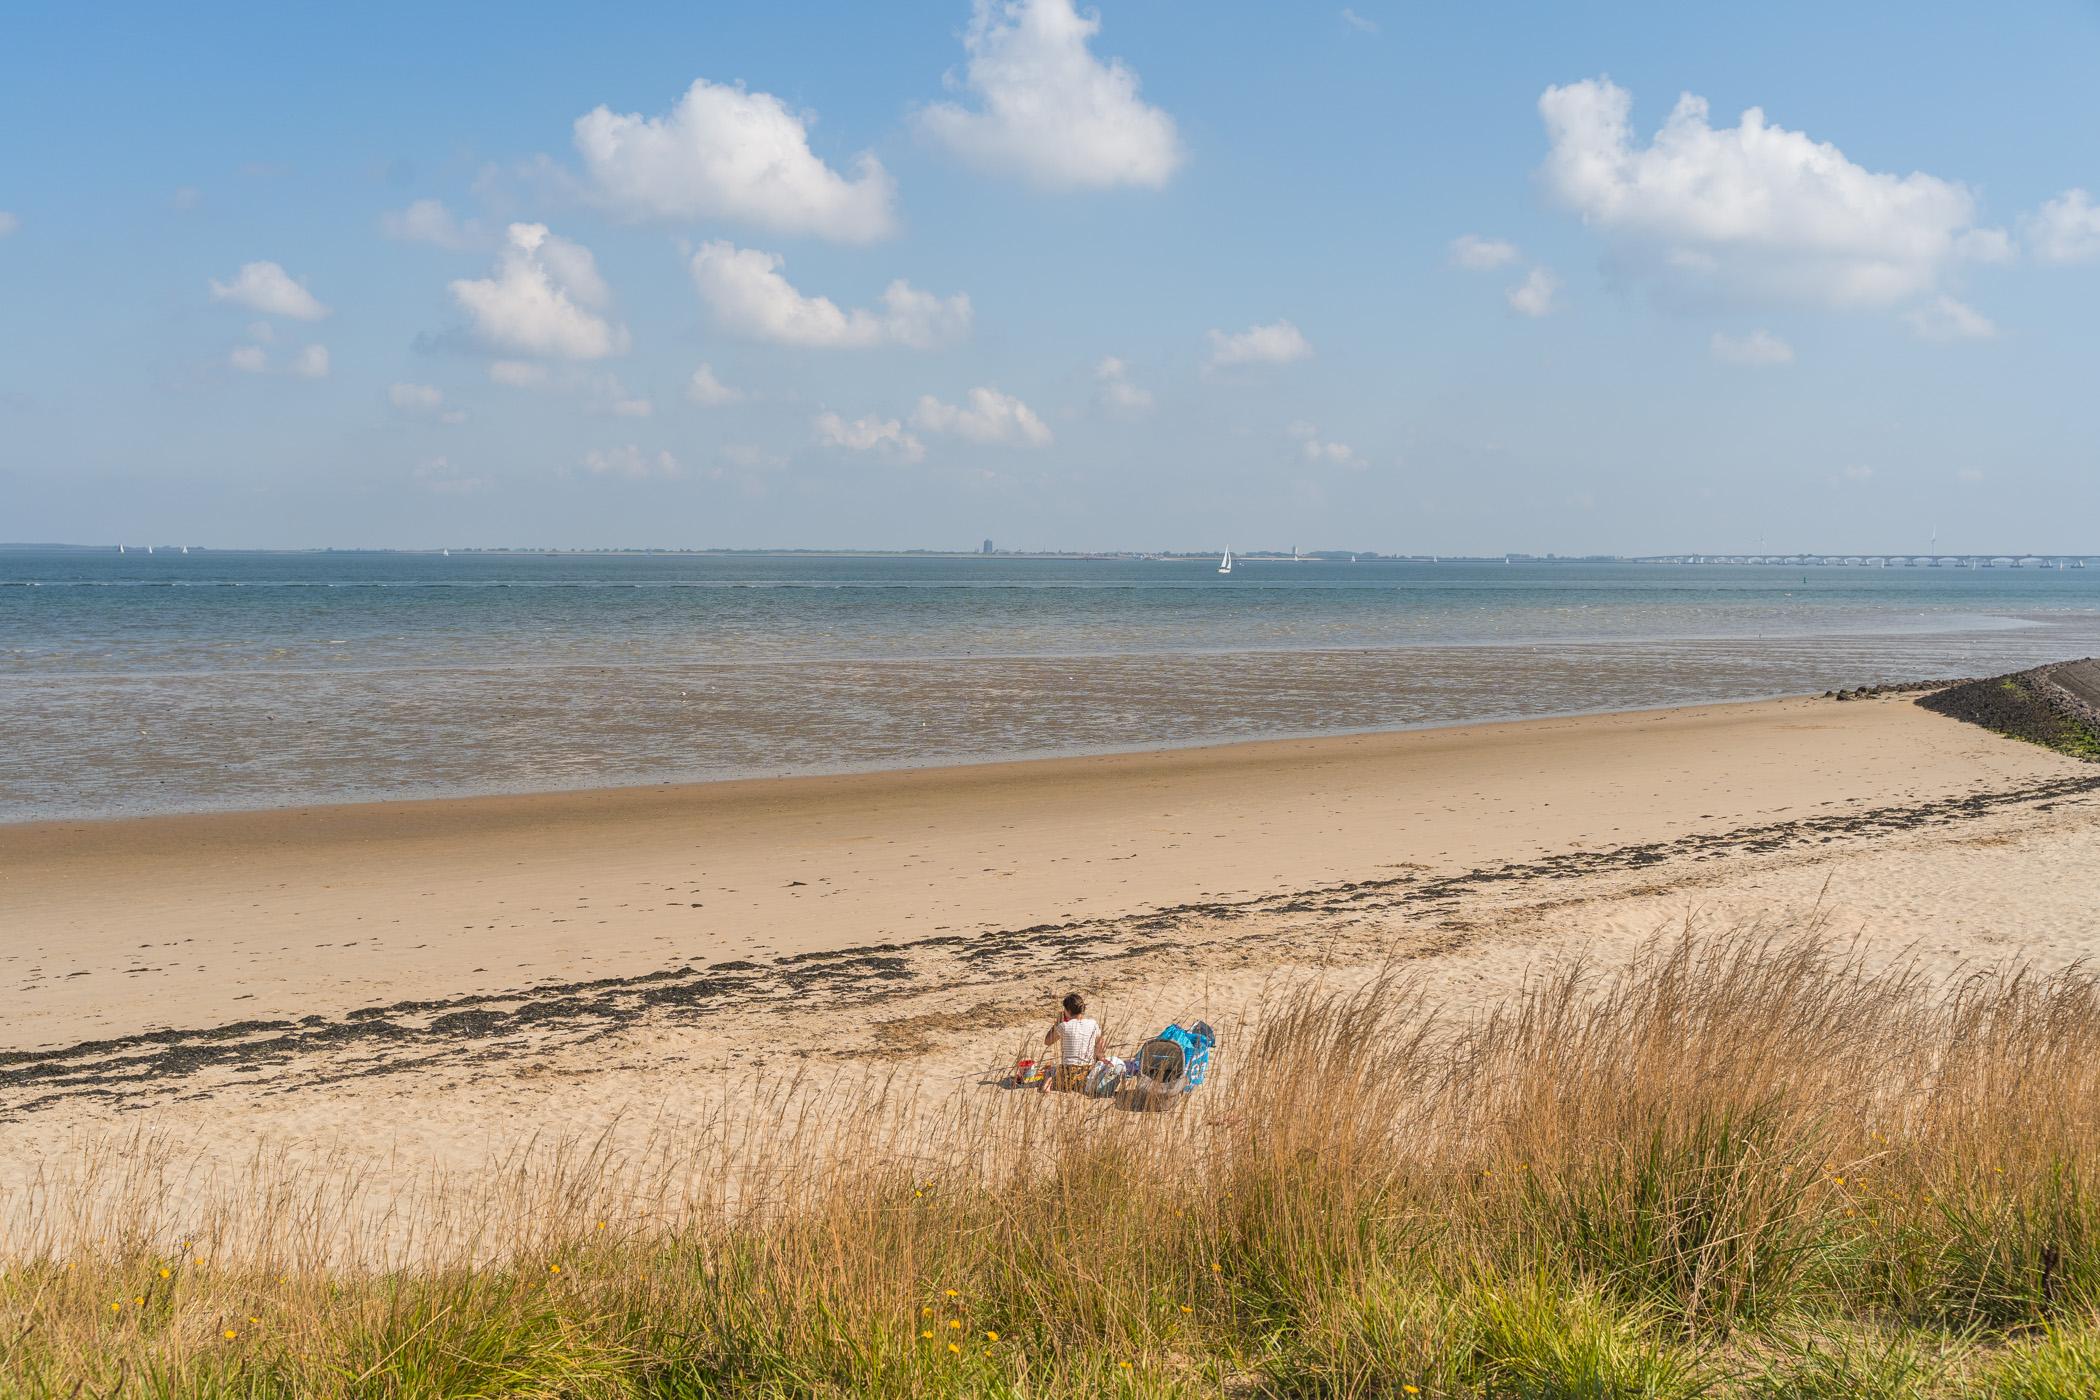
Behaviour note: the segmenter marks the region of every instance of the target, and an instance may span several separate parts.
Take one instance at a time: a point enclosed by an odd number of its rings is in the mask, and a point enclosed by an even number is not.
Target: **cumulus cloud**
[[[244,264],[230,281],[224,282],[213,279],[208,283],[212,300],[233,303],[258,312],[301,320],[317,320],[329,315],[329,308],[319,302],[305,286],[291,277],[279,264],[268,260]]]
[[[1097,14],[1078,14],[1070,0],[977,0],[963,40],[967,57],[959,85],[977,100],[975,109],[951,102],[934,103],[916,114],[920,131],[968,163],[992,174],[1017,174],[1043,188],[1057,190],[1120,186],[1161,187],[1184,159],[1174,121],[1167,113],[1140,100],[1138,76],[1119,60],[1101,61],[1087,47],[1101,26]]]
[[[1299,444],[1301,456],[1308,462],[1336,465],[1357,465],[1361,460],[1350,445],[1323,438],[1315,424],[1301,420],[1289,425],[1287,431]]]
[[[1935,343],[1990,339],[1997,335],[1997,327],[1988,318],[1955,298],[1942,294],[1931,301],[1906,313],[1903,320],[1919,339]]]
[[[1518,248],[1510,242],[1467,233],[1452,240],[1449,246],[1450,261],[1454,266],[1471,271],[1491,271],[1516,262],[1521,257]]]
[[[1360,33],[1377,34],[1381,29],[1377,21],[1358,14],[1353,9],[1345,7],[1340,12],[1340,16],[1345,26]]]
[[[491,241],[488,234],[476,220],[458,220],[439,199],[420,199],[401,210],[384,212],[381,217],[382,232],[389,238],[399,241],[425,244],[453,251],[469,251],[488,247]]]
[[[1101,360],[1094,370],[1101,401],[1113,410],[1128,414],[1142,413],[1152,409],[1154,397],[1151,391],[1132,383],[1128,377],[1127,365],[1121,358],[1111,356]]]
[[[613,476],[631,480],[676,479],[682,474],[681,464],[670,452],[661,450],[651,455],[632,443],[619,447],[589,451],[580,463],[586,471],[595,476]]]
[[[490,363],[487,368],[488,376],[492,382],[510,387],[521,388],[539,387],[547,383],[550,376],[546,367],[537,363],[509,360],[498,360]]]
[[[710,364],[704,362],[693,372],[684,394],[689,401],[706,406],[725,406],[742,401],[745,397],[744,391],[723,384],[717,377]]]
[[[834,412],[825,411],[812,420],[815,437],[820,444],[858,452],[875,452],[912,462],[920,461],[924,455],[923,443],[897,420],[866,417],[849,421]]]
[[[1839,308],[1890,307],[1937,290],[1952,268],[1965,261],[2000,261],[2011,253],[2003,230],[1977,226],[1976,200],[1962,184],[1921,173],[1902,175],[1870,171],[1849,160],[1835,145],[1768,123],[1761,109],[1747,109],[1734,127],[1713,127],[1705,100],[1685,93],[1650,143],[1637,143],[1630,124],[1631,95],[1604,78],[1547,88],[1538,103],[1550,151],[1540,173],[1548,192],[1611,242],[1616,267],[1687,300],[1802,303]]]
[[[607,416],[631,418],[645,418],[653,415],[653,402],[647,398],[631,393],[614,374],[604,374],[590,383],[588,404],[590,411]]]
[[[1050,429],[1032,409],[1018,398],[987,386],[971,389],[962,405],[946,404],[929,395],[920,397],[912,418],[913,426],[923,431],[956,435],[981,444],[1018,443],[1036,446],[1048,445],[1053,438]]]
[[[1710,352],[1715,359],[1725,363],[1749,367],[1774,367],[1793,363],[1796,354],[1788,342],[1761,328],[1741,336],[1735,336],[1722,332],[1714,332],[1710,341]]]
[[[1211,349],[1209,365],[1218,368],[1262,364],[1283,364],[1308,358],[1314,353],[1311,345],[1293,323],[1287,320],[1279,320],[1273,323],[1251,327],[1231,334],[1214,328],[1208,332]]]
[[[823,348],[865,348],[889,344],[926,349],[965,338],[973,312],[968,297],[961,294],[945,299],[914,289],[900,278],[884,290],[880,312],[857,308],[843,310],[828,298],[803,296],[779,271],[785,262],[779,255],[714,241],[703,244],[690,261],[692,277],[701,298],[724,327],[751,338],[778,344]]]
[[[476,335],[490,346],[509,351],[582,360],[598,359],[626,352],[629,341],[627,330],[598,314],[609,302],[609,293],[587,248],[552,234],[543,224],[511,224],[492,276],[477,280],[459,279],[449,284],[453,297],[468,316]]]
[[[420,489],[434,494],[447,495],[466,495],[477,494],[491,488],[494,482],[486,476],[466,474],[456,467],[444,456],[436,456],[423,461],[413,470],[413,480]]]
[[[19,216],[9,211],[0,210],[0,237],[5,237],[13,234],[21,227],[21,221]]]
[[[1508,289],[1506,299],[1511,308],[1526,316],[1537,318],[1549,315],[1555,308],[1555,297],[1559,288],[1559,279],[1547,268],[1540,264],[1530,270],[1524,281]]]
[[[464,412],[446,407],[443,392],[433,386],[402,382],[391,385],[387,392],[388,400],[396,410],[409,417],[430,418],[449,424],[465,422],[466,416]]]
[[[649,119],[635,113],[619,115],[602,105],[574,122],[573,137],[594,197],[605,207],[626,218],[689,222],[716,219],[740,221],[784,233],[814,235],[847,242],[866,242],[893,232],[893,181],[871,153],[858,156],[852,179],[833,171],[809,148],[807,118],[788,109],[777,97],[699,79],[666,115]]]
[[[2036,257],[2045,263],[2066,264],[2090,261],[2100,257],[2100,209],[2083,188],[2074,188],[2045,203],[2024,221],[2025,236]]]
[[[268,352],[261,343],[237,346],[228,354],[228,362],[231,367],[244,373],[257,374],[282,373],[310,379],[326,378],[329,374],[331,365],[329,352],[325,346],[317,344],[306,345],[295,352],[289,362],[275,369],[270,365]],[[253,330],[257,341],[266,342],[273,339],[266,326],[259,323]]]

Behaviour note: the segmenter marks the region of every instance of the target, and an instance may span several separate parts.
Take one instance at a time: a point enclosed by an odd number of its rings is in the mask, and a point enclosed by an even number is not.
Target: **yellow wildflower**
[[[948,1345],[948,1349],[951,1353],[960,1354],[961,1348],[957,1343],[951,1342]]]
[[[991,1342],[997,1342],[999,1339],[999,1334],[995,1331],[987,1331],[986,1336],[987,1340]]]
[[[225,1340],[234,1340],[237,1336],[237,1332],[233,1329],[226,1329],[223,1334]]]

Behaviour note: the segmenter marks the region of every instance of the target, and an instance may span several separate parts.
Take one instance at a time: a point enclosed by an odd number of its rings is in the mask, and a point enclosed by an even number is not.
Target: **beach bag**
[[[1180,1047],[1183,1053],[1183,1070],[1188,1091],[1199,1087],[1205,1082],[1215,1039],[1214,1031],[1204,1022],[1198,1021],[1186,1030],[1178,1025],[1169,1025],[1156,1040],[1169,1041]]]
[[[1086,1079],[1084,1091],[1089,1097],[1106,1098],[1114,1096],[1124,1079],[1123,1070],[1111,1059],[1095,1065]]]

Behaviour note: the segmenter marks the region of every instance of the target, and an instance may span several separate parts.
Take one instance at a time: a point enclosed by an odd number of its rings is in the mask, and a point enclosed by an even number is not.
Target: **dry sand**
[[[1486,1003],[1545,957],[1577,950],[1614,958],[1659,929],[1699,922],[1788,921],[1820,906],[1834,935],[1953,962],[2017,955],[2056,965],[2100,951],[2099,769],[1883,698],[1849,703],[1807,699],[1052,761],[836,777],[0,828],[0,1052],[0,1196],[97,1136],[145,1128],[229,1169],[261,1148],[317,1159],[383,1161],[382,1186],[432,1163],[468,1171],[532,1138],[701,1117],[761,1079],[806,1066],[859,1094],[897,1074],[924,1091],[985,1093],[1067,986],[1085,987],[1120,1041],[1179,1016],[1207,1016],[1231,1042],[1281,980],[1360,978],[1393,958],[1409,962],[1454,1013]]]

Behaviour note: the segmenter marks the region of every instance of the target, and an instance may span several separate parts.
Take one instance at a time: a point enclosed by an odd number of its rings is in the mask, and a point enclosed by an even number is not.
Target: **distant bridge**
[[[2097,556],[2022,554],[1702,554],[1688,554],[1640,557],[1632,562],[1753,566],[1981,569],[2084,570]]]

